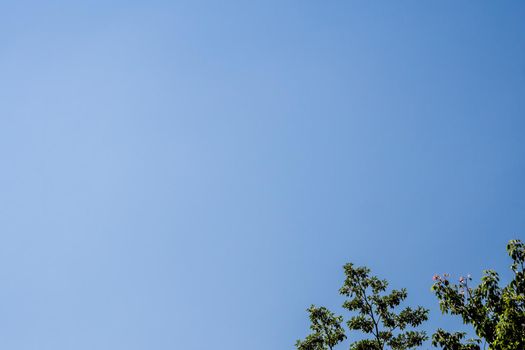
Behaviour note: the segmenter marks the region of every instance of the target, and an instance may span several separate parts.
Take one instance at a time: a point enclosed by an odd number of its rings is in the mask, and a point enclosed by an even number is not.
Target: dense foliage
[[[439,328],[432,336],[432,344],[445,350],[481,350],[482,346],[491,350],[525,350],[525,244],[519,240],[511,240],[507,246],[508,253],[512,260],[512,280],[505,286],[501,287],[499,274],[492,270],[485,270],[479,286],[471,286],[472,276],[460,277],[457,283],[452,283],[449,274],[435,275],[432,290],[438,299],[441,311],[446,314],[459,315],[465,323],[473,326],[477,338],[467,339],[465,332],[448,332]],[[346,325],[350,331],[359,331],[365,334],[365,338],[351,342],[349,350],[403,350],[412,349],[422,345],[427,338],[425,332],[413,330],[427,320],[428,310],[421,307],[413,309],[409,307],[395,311],[408,296],[405,289],[387,291],[388,282],[371,275],[367,267],[356,267],[350,263],[344,266],[345,280],[340,292],[346,299],[342,307],[353,313]],[[309,309],[312,333],[303,340],[298,340],[296,346],[298,350],[330,350],[346,339],[343,317],[336,315],[324,307],[317,307],[312,305]]]
[[[342,316],[336,316],[330,311],[324,307],[317,307],[313,305],[307,310],[309,313],[312,333],[306,337],[305,341],[297,341],[296,346],[299,350],[324,350],[331,349],[346,338],[343,327],[341,325],[343,321]]]
[[[482,342],[488,345],[490,350],[525,350],[525,278],[524,274],[525,262],[525,244],[518,240],[511,240],[507,246],[507,251],[513,262],[511,266],[513,273],[513,278],[507,286],[500,287],[499,283],[500,279],[498,273],[492,270],[485,270],[480,284],[476,287],[471,287],[471,276],[460,277],[458,283],[451,283],[449,274],[434,276],[435,284],[431,287],[438,299],[443,313],[458,315],[463,319],[464,323],[472,325],[478,338],[462,342],[465,334],[458,332],[450,333],[440,329],[433,335],[433,345],[440,346],[445,350],[478,350]]]
[[[381,350],[385,349],[400,350],[410,349],[420,345],[427,338],[424,332],[407,329],[411,327],[416,327],[427,320],[428,310],[418,307],[414,309],[407,307],[396,313],[395,309],[407,298],[407,291],[404,289],[387,292],[388,282],[370,275],[370,270],[365,267],[356,267],[350,263],[344,266],[346,278],[339,293],[347,298],[342,307],[355,313],[346,324],[351,331],[361,331],[369,337],[351,343],[350,350]],[[344,318],[335,315],[323,307],[311,306],[308,310],[310,316],[312,333],[302,341],[297,341],[296,346],[298,350],[326,350],[331,349],[346,338],[342,324]]]
[[[370,275],[370,270],[365,267],[355,267],[350,263],[344,266],[346,278],[343,286],[340,290],[341,294],[348,298],[342,306],[349,311],[357,312],[357,315],[351,317],[347,323],[349,330],[357,330],[370,335],[371,339],[357,340],[349,347],[353,350],[381,350],[387,348],[398,350],[410,349],[420,345],[426,338],[425,332],[421,331],[407,330],[408,327],[416,327],[427,320],[428,310],[418,307],[414,309],[407,307],[396,314],[395,310],[407,297],[406,289],[394,290],[386,293],[388,282]]]

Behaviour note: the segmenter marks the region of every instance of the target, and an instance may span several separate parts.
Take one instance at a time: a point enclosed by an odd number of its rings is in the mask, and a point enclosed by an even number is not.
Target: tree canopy
[[[458,283],[452,283],[448,275],[435,275],[432,290],[438,298],[441,311],[446,314],[458,315],[462,318],[463,322],[472,326],[478,338],[470,339],[462,343],[465,333],[459,332],[448,332],[440,329],[433,335],[433,345],[442,347],[446,350],[468,350],[479,349],[482,342],[488,344],[490,350],[525,350],[525,279],[524,275],[525,259],[525,245],[519,240],[511,240],[507,246],[507,251],[512,260],[511,268],[513,273],[513,279],[505,286],[500,286],[500,276],[495,270],[484,270],[480,285],[471,287],[472,276],[460,277]]]
[[[349,330],[362,332],[367,338],[353,341],[349,349],[356,350],[381,350],[385,349],[400,350],[411,349],[420,345],[428,338],[425,332],[409,329],[420,325],[428,318],[428,310],[421,307],[414,308],[406,307],[399,311],[395,311],[407,297],[406,289],[387,291],[388,282],[370,274],[370,270],[366,267],[356,267],[351,263],[344,265],[345,279],[343,285],[338,292],[346,298],[342,306],[354,314],[346,323]],[[337,316],[324,307],[317,307],[312,305],[309,309],[312,333],[302,341],[298,340],[295,347],[300,350],[326,350],[331,349],[346,338],[342,316]]]
[[[465,332],[449,332],[439,328],[432,336],[432,345],[447,350],[481,350],[482,344],[490,350],[525,350],[525,244],[519,240],[510,240],[507,246],[507,251],[511,259],[512,280],[506,285],[501,287],[499,274],[493,270],[485,270],[478,286],[472,286],[472,279],[470,275],[460,277],[457,283],[452,283],[449,274],[434,275],[432,289],[439,302],[442,313],[460,316],[465,324],[471,325],[477,337],[468,339]],[[345,280],[339,291],[345,298],[342,307],[352,313],[345,325],[350,332],[358,331],[365,335],[350,343],[350,350],[406,350],[420,347],[428,338],[425,332],[415,330],[428,319],[428,310],[420,306],[413,308],[409,307],[399,308],[408,296],[405,288],[388,290],[388,282],[373,275],[368,267],[357,267],[351,263],[344,265]],[[297,340],[296,345],[298,350],[331,350],[347,338],[343,316],[337,315],[326,308],[313,305],[306,310],[309,312],[312,332],[303,340]]]

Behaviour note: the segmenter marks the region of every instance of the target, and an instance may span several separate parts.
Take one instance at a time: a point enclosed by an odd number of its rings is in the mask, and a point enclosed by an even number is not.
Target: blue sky
[[[510,238],[525,238],[525,4],[521,1],[89,1],[22,1],[0,1],[0,187],[0,310],[1,348],[17,350],[216,349],[288,349],[308,331],[306,308],[312,303],[329,306],[339,313],[342,300],[337,293],[343,279],[341,266],[348,261],[367,266],[397,287],[408,287],[410,304],[421,304],[433,310],[427,329],[455,325],[440,316],[430,289],[433,273],[472,274],[476,280],[484,268],[509,269],[504,246]]]

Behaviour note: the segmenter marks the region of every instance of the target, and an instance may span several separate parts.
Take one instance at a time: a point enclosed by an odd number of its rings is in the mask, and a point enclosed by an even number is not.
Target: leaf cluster
[[[448,333],[440,328],[433,336],[433,345],[440,346],[444,349],[463,350],[480,349],[479,345],[482,339],[489,345],[489,349],[496,350],[525,350],[525,280],[524,276],[525,262],[525,244],[519,240],[511,240],[507,246],[507,251],[512,260],[513,280],[507,285],[501,288],[499,274],[492,270],[485,270],[480,284],[474,288],[470,284],[471,280],[470,276],[460,278],[458,283],[452,283],[448,275],[434,276],[435,282],[432,289],[439,301],[441,311],[446,314],[457,315],[461,317],[464,323],[472,325],[478,338],[462,343],[463,333]]]
[[[347,324],[349,330],[357,330],[369,335],[371,339],[366,339],[354,342],[350,348],[354,350],[367,349],[381,350],[387,347],[394,350],[401,350],[410,349],[421,345],[423,341],[427,339],[425,332],[421,331],[408,330],[409,327],[417,327],[428,319],[428,310],[421,307],[414,308],[408,307],[396,312],[396,310],[407,297],[407,289],[393,290],[387,294],[388,282],[375,276],[371,276],[368,267],[356,267],[350,263],[344,266],[346,278],[344,283],[339,292],[348,299],[343,304],[344,308],[358,314],[351,317]]]
[[[411,349],[420,345],[427,339],[425,332],[412,330],[411,328],[417,327],[428,319],[428,310],[421,307],[414,308],[406,307],[399,311],[395,311],[407,297],[406,289],[392,290],[387,294],[388,282],[370,274],[370,270],[365,267],[356,267],[350,263],[344,266],[345,280],[339,291],[346,299],[342,306],[354,315],[345,323],[350,331],[359,331],[365,334],[369,338],[355,341],[350,346],[350,350],[382,350],[388,348],[394,350],[402,350]],[[342,316],[337,316],[325,308],[312,305],[308,310],[310,317],[312,333],[303,340],[297,340],[296,347],[300,350],[326,350],[331,349],[346,338]]]
[[[302,341],[298,340],[296,344],[297,349],[302,350],[324,350],[333,349],[334,346],[345,339],[346,337],[343,327],[341,325],[343,321],[342,316],[337,316],[326,308],[324,307],[317,307],[313,304],[307,309],[311,323],[310,328],[313,332]]]

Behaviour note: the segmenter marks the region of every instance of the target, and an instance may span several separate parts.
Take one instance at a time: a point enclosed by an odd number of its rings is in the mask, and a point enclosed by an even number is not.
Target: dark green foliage
[[[343,304],[343,308],[358,314],[351,317],[347,324],[350,330],[357,330],[370,335],[371,339],[360,340],[351,344],[350,349],[355,350],[367,349],[374,350],[381,350],[388,348],[395,350],[411,349],[421,345],[427,338],[425,332],[406,329],[410,327],[417,327],[428,319],[428,310],[420,307],[414,309],[407,307],[396,313],[395,309],[407,298],[407,291],[403,289],[386,292],[389,282],[370,275],[370,270],[365,267],[356,267],[352,264],[346,264],[344,268],[346,277],[344,284],[340,290],[341,294],[348,298]]]
[[[357,330],[370,335],[371,339],[358,340],[350,344],[350,350],[382,350],[386,349],[399,350],[411,349],[420,345],[427,338],[425,333],[407,329],[411,327],[416,327],[427,320],[428,310],[421,307],[414,309],[408,307],[396,313],[395,309],[407,298],[406,289],[396,290],[386,293],[388,282],[370,275],[370,270],[365,267],[356,267],[352,264],[346,264],[344,268],[346,279],[339,293],[348,298],[343,305],[344,309],[358,313],[351,317],[346,326],[352,331]],[[310,316],[312,333],[302,341],[297,341],[296,346],[299,350],[330,350],[346,338],[342,324],[344,318],[335,315],[324,307],[316,307],[312,305],[308,310]]]
[[[511,268],[514,274],[513,279],[506,287],[499,287],[499,274],[492,270],[486,270],[479,285],[474,288],[470,286],[471,276],[461,277],[457,284],[450,282],[449,275],[434,276],[435,282],[432,289],[438,298],[442,312],[446,314],[458,315],[463,319],[464,323],[472,325],[479,339],[474,339],[465,343],[461,343],[464,333],[449,333],[439,329],[433,336],[433,345],[442,347],[446,350],[453,349],[463,350],[480,349],[479,344],[483,339],[491,350],[525,350],[525,279],[524,275],[525,263],[525,246],[520,240],[511,240],[506,248],[513,261]]]
[[[432,344],[437,347],[438,346],[442,347],[443,350],[480,350],[480,339],[469,339],[464,343],[462,343],[463,338],[465,337],[466,333],[460,332],[449,333],[441,329],[440,329],[432,336]]]
[[[472,325],[477,336],[473,339],[465,339],[467,333],[459,332],[450,333],[439,328],[432,338],[432,345],[447,350],[481,350],[483,342],[483,349],[496,350],[525,350],[525,244],[519,240],[511,240],[507,246],[508,253],[512,260],[511,268],[513,273],[513,278],[508,285],[501,287],[498,273],[492,270],[485,270],[479,286],[471,287],[471,276],[460,277],[458,283],[452,283],[448,274],[434,276],[434,283],[432,289],[439,301],[442,313],[460,316],[465,324]],[[419,307],[414,309],[407,307],[399,311],[395,311],[408,296],[405,289],[387,291],[388,282],[371,275],[367,267],[356,267],[352,264],[345,264],[344,269],[346,277],[340,293],[348,299],[342,304],[344,308],[354,313],[346,323],[350,331],[360,331],[369,337],[350,343],[350,350],[407,350],[420,346],[427,338],[424,332],[411,330],[427,320],[429,310]],[[308,310],[310,316],[312,333],[302,341],[297,341],[296,346],[298,350],[331,350],[346,338],[342,316],[337,316],[324,307],[311,306]]]
[[[302,350],[326,350],[331,349],[346,338],[343,327],[340,325],[343,321],[342,316],[335,316],[334,314],[324,307],[317,307],[313,305],[307,310],[309,313],[312,333],[303,341],[297,340],[296,345],[297,349]]]

